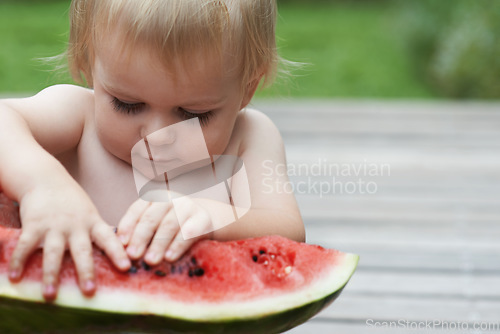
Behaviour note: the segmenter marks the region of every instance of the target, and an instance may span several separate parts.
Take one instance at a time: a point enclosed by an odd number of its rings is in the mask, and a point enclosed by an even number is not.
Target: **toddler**
[[[96,288],[92,257],[92,243],[103,250],[119,270],[128,271],[132,260],[142,258],[151,265],[177,259],[196,241],[202,238],[225,240],[279,234],[298,241],[305,240],[303,223],[293,194],[270,190],[265,184],[282,184],[288,181],[283,173],[269,176],[269,166],[285,164],[285,154],[281,136],[273,123],[262,113],[247,107],[260,83],[268,84],[275,73],[278,60],[275,42],[276,0],[73,0],[70,9],[71,30],[67,56],[71,73],[76,80],[89,86],[58,85],[49,87],[31,98],[0,100],[0,188],[20,205],[22,234],[10,262],[9,278],[14,282],[21,279],[24,264],[33,251],[43,245],[43,296],[48,300],[55,299],[62,256],[68,247],[76,266],[80,288],[85,295],[91,296]],[[153,147],[168,147],[174,142],[178,149],[162,151],[164,162],[176,160],[194,147],[190,139],[200,128],[208,158],[203,164],[213,166],[219,156],[235,156],[244,163],[251,206],[231,224],[187,238],[181,232],[181,226],[188,226],[191,232],[214,221],[214,211],[194,200],[184,200],[181,216],[171,201],[147,200],[139,197],[131,153],[136,143],[147,142],[150,161]],[[162,130],[189,120],[199,127],[184,131],[183,136],[173,137]],[[237,193],[244,182],[231,182],[229,193]],[[172,177],[176,179],[189,172],[182,171]]]

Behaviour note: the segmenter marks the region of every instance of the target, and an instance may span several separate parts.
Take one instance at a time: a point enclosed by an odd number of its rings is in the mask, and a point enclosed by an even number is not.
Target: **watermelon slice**
[[[163,333],[187,332],[196,333],[274,333],[281,332],[303,323],[333,301],[338,296],[356,268],[359,256],[303,243],[298,243],[279,236],[273,236],[227,242],[207,240],[198,242],[176,263],[165,263],[152,267],[141,261],[135,262],[129,273],[122,273],[116,270],[106,256],[98,249],[94,249],[94,257],[98,289],[94,297],[85,297],[79,292],[74,265],[68,253],[63,260],[58,297],[53,303],[45,303],[41,294],[42,256],[40,251],[35,253],[28,262],[21,283],[12,284],[7,277],[8,261],[20,234],[20,229],[0,227],[0,333],[65,333],[69,332],[96,333],[132,332]],[[7,214],[6,210],[16,211],[16,207],[2,204],[0,219],[15,219],[15,215]]]

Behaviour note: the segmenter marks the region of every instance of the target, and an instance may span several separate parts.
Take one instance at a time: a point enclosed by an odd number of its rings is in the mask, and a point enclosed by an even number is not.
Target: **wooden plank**
[[[440,298],[444,299],[485,301],[500,302],[500,287],[498,283],[499,270],[489,274],[480,274],[468,269],[454,272],[424,271],[418,271],[404,272],[398,269],[390,270],[378,270],[374,271],[364,270],[362,262],[359,269],[349,282],[344,292],[349,296],[381,298],[390,297],[404,299],[435,299]]]
[[[340,239],[323,242],[308,237],[307,241],[312,244],[319,244],[324,247],[337,249],[347,252],[358,254],[360,257],[359,267],[358,271],[381,272],[392,272],[397,271],[402,273],[419,274],[446,273],[454,275],[458,275],[469,273],[481,275],[486,274],[500,275],[500,247],[478,250],[460,247],[451,247],[434,249],[434,247],[412,247],[413,245],[407,246],[403,243],[398,245],[393,244],[389,245],[381,243],[380,244],[372,243],[344,241]]]
[[[477,170],[476,173],[452,175],[426,174],[422,173],[413,177],[400,173],[390,176],[328,176],[322,177],[300,176],[289,176],[289,182],[273,183],[270,179],[263,181],[265,186],[282,192],[294,192],[297,198],[305,204],[315,200],[326,200],[330,201],[334,199],[377,201],[381,202],[406,201],[413,200],[422,202],[434,200],[439,201],[455,202],[458,206],[465,200],[469,202],[471,206],[479,202],[498,204],[500,200],[500,177],[493,172]]]
[[[447,301],[442,299],[422,301],[414,301],[396,300],[384,297],[369,300],[365,298],[355,299],[348,297],[339,300],[308,322],[287,332],[296,334],[305,333],[393,333],[434,333],[438,331],[449,331],[461,333],[481,333],[498,332],[500,328],[500,322],[495,314],[498,310],[498,304],[483,304],[472,301],[459,302],[455,300]],[[349,314],[346,309],[355,311]],[[326,312],[333,312],[331,315]]]
[[[373,143],[361,142],[357,146],[336,144],[332,146],[319,141],[314,145],[307,145],[303,144],[291,145],[287,143],[286,149],[288,160],[294,163],[307,163],[319,165],[321,160],[323,165],[349,163],[389,163],[404,167],[412,166],[416,167],[420,166],[430,168],[434,168],[447,167],[453,164],[458,164],[458,168],[479,168],[483,166],[497,166],[500,158],[496,155],[492,154],[500,151],[498,148],[491,148],[483,147],[479,150],[475,150],[467,148],[463,148],[457,145],[451,146],[445,149],[439,146],[411,147],[403,145],[399,146],[398,142],[392,143],[392,140],[387,146],[381,147],[374,147]]]
[[[286,333],[365,333],[374,331],[374,333],[428,333],[437,331],[450,331],[459,327],[466,331],[456,331],[462,333],[468,332],[479,333],[498,332],[500,328],[500,322],[497,317],[500,310],[500,304],[496,302],[461,301],[446,298],[409,300],[384,296],[368,297],[341,296],[341,298],[314,318],[302,325]],[[475,328],[484,330],[471,331]],[[421,321],[425,325],[418,325]],[[385,322],[387,327],[382,326]],[[425,327],[430,325],[430,329]]]
[[[320,313],[319,318],[336,319],[354,319],[365,321],[368,319],[389,319],[393,320],[404,319],[416,321],[424,320],[437,319],[452,321],[474,321],[479,320],[497,322],[500,311],[500,301],[492,300],[461,299],[443,296],[423,298],[409,298],[405,296],[377,295],[372,295],[364,296],[345,293],[340,296],[333,304]]]
[[[267,101],[259,101],[255,106],[270,116],[283,132],[303,132],[328,133],[388,134],[433,134],[440,135],[458,132],[462,134],[486,134],[497,135],[500,122],[497,103],[464,104],[460,103],[428,103],[408,102],[400,103],[392,101],[376,102],[352,102],[344,103],[337,101],[329,102],[307,100],[303,101],[282,102],[278,104]]]
[[[413,328],[419,324],[407,324],[403,321],[400,325],[396,324],[387,324],[371,322],[367,323],[356,319],[332,319],[314,318],[308,322],[291,330],[286,332],[288,334],[309,334],[313,333],[324,334],[364,334],[368,333],[373,334],[412,334],[431,333],[433,330],[417,329]]]
[[[483,278],[490,274],[497,278],[500,274],[500,247],[497,242],[499,234],[497,224],[492,223],[496,229],[491,231],[487,228],[482,232],[474,233],[455,231],[452,224],[443,227],[438,224],[425,224],[427,228],[422,228],[417,224],[404,224],[394,232],[390,224],[371,224],[366,222],[350,223],[348,225],[336,224],[326,228],[324,224],[311,223],[306,225],[306,236],[309,243],[321,245],[328,248],[334,248],[361,255],[357,276],[367,271],[371,275],[386,275],[396,277],[400,275],[412,275],[416,277],[437,275],[482,275]],[[453,279],[445,276],[444,281]],[[487,222],[485,226],[491,225]]]
[[[481,201],[469,201],[465,199],[449,201],[431,196],[427,199],[389,197],[385,198],[353,195],[337,196],[302,195],[297,197],[300,209],[305,221],[316,219],[334,222],[343,219],[353,220],[400,221],[409,221],[417,223],[421,221],[437,221],[454,219],[460,224],[472,224],[478,221],[486,221],[499,220],[499,208],[498,201],[494,199]]]
[[[427,334],[443,332],[446,333],[473,333],[478,334],[497,333],[500,329],[500,322],[496,321],[475,320],[465,321],[461,320],[449,321],[437,318],[416,320],[414,321],[407,319],[374,319],[372,318],[363,320],[346,318],[328,319],[317,317],[302,325],[291,330],[285,333],[302,334],[318,333],[325,334],[343,333],[350,334],[364,334],[368,333],[381,334],[389,333],[400,334]]]
[[[294,132],[290,134],[282,131],[281,134],[288,150],[295,148],[299,149],[319,147],[321,149],[331,148],[335,151],[340,150],[351,150],[355,148],[361,151],[366,151],[388,147],[404,151],[405,149],[410,150],[425,149],[429,148],[431,154],[439,150],[447,150],[459,148],[463,150],[467,153],[477,149],[494,149],[498,151],[500,147],[499,134],[488,136],[471,136],[467,137],[463,136],[434,137],[430,136],[391,135],[349,135],[327,134],[323,135],[315,133],[310,133],[302,134]]]
[[[415,254],[426,253],[433,254],[441,252],[458,252],[458,254],[479,254],[491,255],[491,259],[499,260],[498,255],[500,248],[498,241],[498,232],[491,234],[484,234],[473,236],[467,236],[459,231],[449,236],[441,231],[426,233],[399,230],[397,231],[385,230],[374,227],[347,233],[345,229],[322,229],[321,232],[312,233],[310,228],[306,225],[306,237],[308,242],[323,245],[330,245],[343,251],[356,252],[367,252],[376,250],[385,254],[406,249],[411,249]]]

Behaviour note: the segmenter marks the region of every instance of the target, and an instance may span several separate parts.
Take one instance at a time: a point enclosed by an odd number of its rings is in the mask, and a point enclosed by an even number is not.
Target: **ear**
[[[240,108],[240,110],[244,108],[249,104],[255,93],[257,89],[263,75],[258,75],[257,77],[253,79],[249,82],[248,83],[245,88],[244,94]]]

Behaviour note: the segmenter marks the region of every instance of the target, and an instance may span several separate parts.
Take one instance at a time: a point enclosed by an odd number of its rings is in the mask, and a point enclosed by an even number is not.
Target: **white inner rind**
[[[286,311],[322,299],[338,290],[345,285],[355,270],[359,257],[354,254],[345,253],[343,257],[337,257],[335,265],[329,266],[330,270],[322,272],[322,276],[302,288],[292,291],[280,291],[274,296],[259,296],[252,300],[220,302],[181,302],[167,299],[168,297],[160,293],[155,295],[145,294],[124,289],[99,288],[95,296],[88,298],[82,295],[77,285],[60,286],[58,296],[54,303],[61,306],[117,313],[123,313],[150,314],[193,321],[213,321],[254,318]],[[0,280],[0,296],[29,301],[44,301],[41,292],[41,283],[27,280],[14,284],[10,283],[6,275],[1,275]]]

